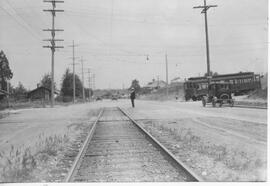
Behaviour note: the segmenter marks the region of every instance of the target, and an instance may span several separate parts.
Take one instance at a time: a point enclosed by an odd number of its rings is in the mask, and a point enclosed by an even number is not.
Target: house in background
[[[177,78],[172,79],[170,85],[170,87],[175,87],[182,88],[184,83],[184,81],[179,77],[175,77]]]
[[[38,86],[37,88],[29,92],[28,91],[27,97],[29,100],[34,101],[39,100],[44,101],[46,102],[50,100],[51,94],[51,90],[47,88],[42,86]]]
[[[167,85],[165,81],[161,80],[157,80],[157,82],[154,78],[151,83],[150,81],[145,87],[146,88],[152,90],[157,90],[157,89],[166,87],[166,85]]]

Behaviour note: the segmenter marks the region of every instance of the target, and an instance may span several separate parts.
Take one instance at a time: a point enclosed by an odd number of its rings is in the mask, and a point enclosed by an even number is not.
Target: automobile
[[[116,95],[112,95],[111,100],[118,100],[118,96]]]
[[[207,103],[212,103],[212,106],[215,107],[218,102],[220,107],[224,104],[227,103],[232,107],[234,104],[234,99],[232,99],[232,95],[231,84],[229,83],[213,82],[215,83],[210,83],[208,87],[208,94],[207,96],[203,96],[202,101],[202,105],[205,107]]]

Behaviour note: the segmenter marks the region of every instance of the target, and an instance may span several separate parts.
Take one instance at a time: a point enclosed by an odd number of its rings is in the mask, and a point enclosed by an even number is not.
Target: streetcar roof
[[[237,79],[254,78],[252,77],[257,76],[252,72],[240,72],[242,73],[225,74],[213,76],[212,79],[213,81],[228,80]],[[203,76],[204,77],[193,77],[187,78],[189,79],[185,82],[189,83],[187,82],[194,83],[205,83],[203,82],[207,83],[208,80],[207,77]]]

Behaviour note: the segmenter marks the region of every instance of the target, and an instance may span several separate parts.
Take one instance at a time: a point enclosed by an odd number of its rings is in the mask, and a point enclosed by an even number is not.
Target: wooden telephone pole
[[[167,52],[165,55],[166,69],[166,95],[168,99],[168,94],[169,90],[168,92],[169,85],[168,78],[168,65]]]
[[[91,73],[89,67],[88,70],[88,76],[89,90],[89,103],[91,99],[91,87],[92,89],[91,84]]]
[[[83,102],[85,102],[85,95],[84,82],[84,68],[83,63],[84,61],[82,56],[81,58],[82,72],[82,87],[83,91],[82,89],[83,93]]]
[[[72,47],[72,58],[73,74],[73,103],[75,103],[76,97],[76,85],[75,70],[75,65],[78,63],[75,63],[75,58],[76,60],[75,53],[75,47],[79,46],[74,44],[74,39],[71,46],[70,44],[68,47]]]
[[[206,46],[207,62],[207,73],[208,83],[209,85],[211,80],[210,67],[210,63],[209,46],[208,31],[207,14],[207,10],[211,8],[212,7],[217,7],[217,5],[208,5],[206,4],[206,0],[204,0],[204,5],[202,6],[197,6],[192,8],[198,8],[202,9],[201,13],[204,14],[205,20],[205,26],[206,42]]]
[[[50,29],[45,29],[42,31],[47,31],[51,32],[52,39],[46,39],[43,41],[48,41],[52,44],[51,45],[43,46],[45,48],[50,48],[51,50],[51,107],[54,107],[54,91],[55,93],[54,86],[54,57],[55,49],[58,48],[65,48],[62,46],[56,46],[55,41],[63,41],[63,39],[55,39],[55,32],[58,31],[65,31],[62,29],[55,29],[55,20],[56,12],[64,12],[64,10],[55,9],[57,3],[64,3],[64,1],[54,0],[44,0],[44,2],[48,3],[52,3],[52,9],[42,10],[45,12],[51,12],[52,16],[52,28]]]

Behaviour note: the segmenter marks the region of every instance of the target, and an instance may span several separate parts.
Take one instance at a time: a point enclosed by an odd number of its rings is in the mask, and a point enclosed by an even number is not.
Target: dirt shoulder
[[[267,118],[257,118],[261,116],[267,117],[264,111],[259,110],[243,109],[219,108],[215,109],[211,108],[200,108],[195,104],[156,103],[149,102],[147,106],[138,104],[137,109],[127,109],[149,132],[161,142],[181,160],[184,162],[207,181],[266,181],[267,159],[267,123],[263,122]]]
[[[70,159],[65,162],[61,162],[67,153],[72,153],[74,146],[78,151],[80,144],[84,141],[80,139],[86,131],[90,126],[92,121],[94,121],[98,111],[95,106],[88,104],[79,104],[65,107],[45,108],[26,109],[9,111],[5,111],[6,115],[0,121],[0,173],[0,182],[42,182],[61,181],[67,173],[68,166],[72,165],[72,159]],[[75,152],[72,157],[73,158],[77,157]],[[58,171],[58,174],[52,171]]]

